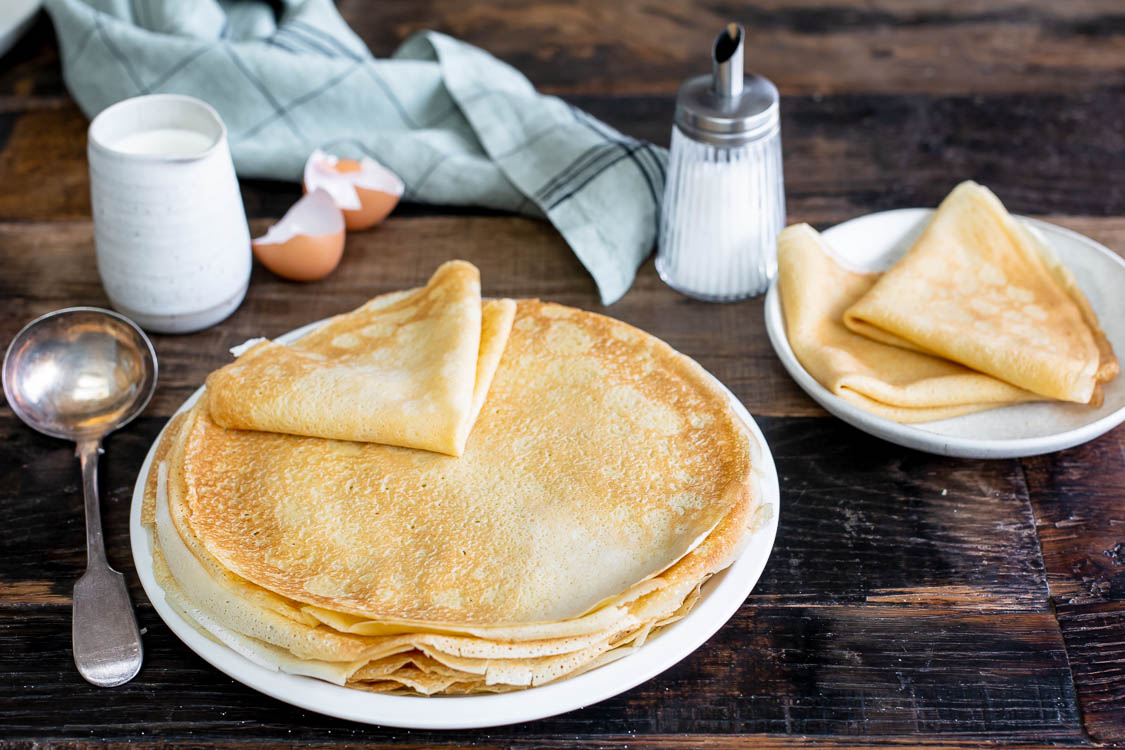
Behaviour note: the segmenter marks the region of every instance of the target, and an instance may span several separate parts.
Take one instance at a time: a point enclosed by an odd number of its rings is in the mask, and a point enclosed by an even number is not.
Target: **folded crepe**
[[[789,342],[799,362],[815,379],[834,394],[874,414],[907,424],[948,418],[1009,404],[1041,399],[1037,395],[949,361],[866,338],[847,329],[842,322],[843,313],[867,293],[880,277],[879,273],[859,273],[843,268],[827,253],[817,232],[806,224],[787,227],[778,237],[778,283]]]
[[[941,356],[1045,397],[1097,405],[1101,400],[1101,384],[1116,376],[1118,363],[1094,312],[1071,274],[1033,234],[1011,217],[994,193],[973,182],[963,182],[946,197],[913,247],[843,314],[847,328],[875,340]]]
[[[234,362],[211,374],[206,381],[210,417],[221,427],[375,443],[422,449],[458,456],[462,454],[468,435],[483,403],[511,329],[515,306],[512,300],[489,300],[482,307],[478,269],[465,261],[451,261],[440,266],[424,288],[380,296],[354,311],[334,318],[290,347],[266,340],[252,347]]]
[[[167,601],[203,633],[265,667],[377,692],[478,693],[520,689],[580,673],[626,655],[695,606],[702,582],[737,557],[754,525],[768,516],[760,491],[760,448],[732,408],[729,397],[698,365],[650,335],[604,316],[523,299],[478,422],[461,458],[393,447],[218,427],[202,402],[174,418],[158,442],[142,501],[142,521],[152,533],[154,571]]]

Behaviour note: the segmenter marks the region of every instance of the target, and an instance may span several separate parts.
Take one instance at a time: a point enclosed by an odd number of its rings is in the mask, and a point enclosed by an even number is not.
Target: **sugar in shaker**
[[[678,90],[655,268],[665,283],[684,294],[707,301],[732,301],[762,294],[776,273],[776,237],[786,223],[777,89],[768,79],[743,72],[743,28],[732,22],[717,37],[713,50],[713,73],[687,79]]]

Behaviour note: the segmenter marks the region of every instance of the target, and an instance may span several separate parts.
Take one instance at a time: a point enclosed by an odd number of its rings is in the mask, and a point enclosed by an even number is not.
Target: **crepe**
[[[158,492],[154,499],[154,570],[167,600],[189,623],[257,664],[273,669],[379,691],[409,690],[425,694],[441,691],[476,692],[531,686],[581,672],[625,655],[662,627],[681,618],[699,599],[699,586],[712,573],[730,563],[753,521],[747,502],[732,508],[717,528],[681,560],[642,587],[642,593],[622,605],[628,615],[612,626],[583,637],[564,637],[512,642],[485,638],[449,637],[418,631],[392,637],[344,637],[326,628],[312,628],[230,594],[204,571],[177,532],[168,501],[168,461],[158,467]]]
[[[696,364],[659,341],[618,321],[555,305],[521,301],[489,393],[462,458],[388,446],[220,428],[210,419],[205,400],[172,421],[159,442],[141,513],[153,532],[154,568],[168,602],[203,632],[263,666],[373,691],[423,694],[502,692],[562,679],[624,656],[695,606],[702,582],[735,559],[759,517],[755,456],[759,449],[729,405],[728,397]]]
[[[948,418],[1009,404],[1041,399],[1042,397],[944,359],[879,342],[853,332],[843,325],[842,314],[864,296],[881,276],[877,273],[860,273],[843,268],[828,254],[818,233],[806,224],[787,227],[778,237],[778,284],[789,343],[802,366],[827,389],[843,399],[879,416],[906,424]]]
[[[207,395],[211,418],[222,427],[387,444],[460,455],[489,386],[510,328],[515,303],[508,299],[481,304],[479,274],[474,266],[460,260],[441,265],[424,288],[380,297],[350,313],[336,317],[292,347],[264,340],[207,378]]]
[[[993,193],[974,182],[965,182],[956,187],[940,206],[911,250],[844,313],[845,326],[869,338],[944,357],[1045,397],[1081,403],[1101,403],[1101,384],[1117,374],[1117,361],[1093,311],[1072,276],[1039,240],[1011,217]]]
[[[749,438],[720,390],[697,365],[654,338],[612,319],[554,305],[523,301],[474,433],[460,459],[385,446],[225,429],[201,412],[184,438],[183,470],[192,528],[207,549],[226,569],[286,597],[324,608],[372,618],[467,624],[508,624],[572,618],[680,559],[748,492]]]

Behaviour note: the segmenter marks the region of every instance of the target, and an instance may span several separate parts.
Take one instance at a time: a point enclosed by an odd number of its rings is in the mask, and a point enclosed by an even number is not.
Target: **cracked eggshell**
[[[381,222],[396,206],[404,192],[404,183],[396,174],[369,157],[364,157],[360,160],[341,158],[317,149],[307,160],[304,172],[304,189],[310,193],[319,188],[329,192],[342,212],[348,230],[362,230]]]
[[[253,253],[260,262],[277,275],[295,281],[313,281],[325,277],[335,269],[341,259],[345,240],[345,222],[331,195],[326,190],[317,189],[308,193],[295,203],[277,223],[270,227],[264,236],[252,241]]]

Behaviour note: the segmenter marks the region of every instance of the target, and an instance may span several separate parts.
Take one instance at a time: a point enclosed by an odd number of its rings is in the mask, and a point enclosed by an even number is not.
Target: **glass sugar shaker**
[[[687,295],[711,302],[733,301],[762,294],[776,274],[776,237],[786,223],[780,136],[778,89],[767,79],[751,74],[743,76],[743,28],[732,22],[717,37],[713,50],[713,73],[687,79],[678,90],[655,267],[666,284]]]

